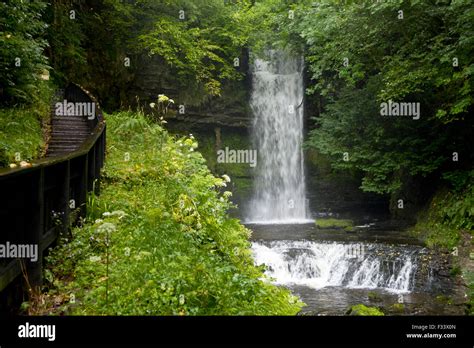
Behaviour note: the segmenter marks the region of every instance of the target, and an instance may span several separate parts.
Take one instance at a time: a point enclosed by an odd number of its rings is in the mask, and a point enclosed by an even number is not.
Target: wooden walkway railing
[[[77,85],[71,84],[56,98],[55,102],[63,102],[62,98],[73,103],[94,103],[95,118],[76,115],[58,116],[53,103],[52,112],[52,137],[46,158],[32,162],[32,167],[9,169],[11,168],[0,169],[0,245],[38,245],[38,258],[36,262],[27,259],[7,258],[0,258],[0,292],[21,275],[21,260],[25,262],[29,282],[33,286],[42,284],[43,252],[54,243],[60,234],[66,232],[72,222],[72,212],[78,211],[78,216],[85,216],[87,193],[94,189],[98,192],[100,171],[104,163],[105,153],[106,128],[102,113],[96,100],[86,91]],[[69,122],[71,127],[66,126]]]

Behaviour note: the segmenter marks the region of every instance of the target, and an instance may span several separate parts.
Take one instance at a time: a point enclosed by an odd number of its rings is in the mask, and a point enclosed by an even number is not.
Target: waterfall
[[[282,240],[269,242],[254,242],[252,247],[257,265],[264,264],[268,267],[266,274],[273,278],[276,284],[287,285],[302,285],[312,287],[317,289],[330,286],[340,286],[348,288],[365,288],[369,289],[382,288],[392,292],[402,293],[412,291],[416,269],[416,261],[417,249],[401,248],[395,248],[378,244],[348,243],[301,241],[289,241]]]
[[[257,176],[254,182],[253,196],[250,202],[247,217],[248,222],[257,223],[297,223],[308,222],[307,215],[303,158],[302,148],[303,134],[303,104],[302,59],[291,57],[281,52],[272,52],[270,61],[255,59],[252,70],[253,84],[250,105],[254,117],[252,138],[258,154]]]

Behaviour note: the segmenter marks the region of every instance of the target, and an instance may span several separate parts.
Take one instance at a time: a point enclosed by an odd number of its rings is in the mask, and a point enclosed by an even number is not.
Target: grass
[[[206,166],[194,137],[171,137],[161,126],[150,124],[141,114],[122,112],[107,117],[108,129],[108,153],[100,196],[91,196],[88,215],[81,228],[75,228],[70,237],[53,250],[47,260],[47,284],[42,300],[46,305],[31,303],[27,312],[46,314],[101,315],[295,315],[303,304],[287,290],[273,285],[263,276],[263,267],[255,267],[248,238],[250,233],[238,220],[229,218],[226,212],[231,206],[227,189],[228,177],[214,177]]]
[[[7,167],[11,164],[18,164],[22,161],[28,162],[43,156],[44,154],[47,130],[45,126],[48,122],[50,114],[50,101],[52,96],[53,86],[48,83],[37,86],[38,96],[30,100],[30,104],[12,106],[0,108],[0,167]]]
[[[45,145],[42,127],[42,118],[48,111],[41,109],[21,107],[23,108],[8,108],[0,109],[0,167],[6,167],[13,163],[17,164],[21,161],[30,161],[39,157],[43,154]]]
[[[316,219],[315,223],[318,228],[328,229],[332,228],[341,229],[350,229],[354,226],[352,220],[343,219],[327,218],[319,218],[317,219]]]

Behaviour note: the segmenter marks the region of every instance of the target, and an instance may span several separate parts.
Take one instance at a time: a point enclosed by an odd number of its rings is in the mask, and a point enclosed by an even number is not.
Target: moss
[[[439,295],[434,299],[439,302],[445,304],[453,304],[453,299],[450,298],[450,297],[443,295]]]
[[[457,244],[460,238],[458,229],[450,227],[429,218],[423,219],[424,219],[420,221],[410,230],[410,234],[418,238],[424,242],[429,248],[440,247],[450,249],[454,248]]]
[[[410,231],[411,234],[421,240],[429,247],[441,247],[451,249],[457,246],[459,242],[461,229],[471,230],[472,218],[471,211],[474,212],[471,206],[473,187],[469,186],[462,192],[452,192],[446,189],[439,190],[433,197],[428,207],[419,214],[417,223]]]
[[[466,305],[466,314],[470,315],[474,315],[474,272],[464,269],[463,272],[463,277],[468,287],[467,293],[469,298],[469,300]]]
[[[403,313],[405,310],[405,305],[402,303],[395,303],[390,306],[389,309],[394,312]]]
[[[452,267],[450,271],[450,276],[455,277],[461,274],[462,272],[461,267],[459,265],[455,265],[457,266]]]
[[[195,134],[199,144],[199,148],[198,149],[206,160],[206,163],[209,169],[214,173],[219,175],[226,174],[232,178],[235,177],[249,177],[253,175],[254,169],[247,163],[217,163],[216,143],[215,134],[210,132],[200,133]],[[218,149],[224,149],[227,147],[234,150],[244,150],[252,148],[248,135],[242,132],[225,129],[221,129],[221,143]]]
[[[369,307],[362,304],[358,304],[350,307],[346,314],[353,316],[384,316],[384,314],[379,308],[375,307]]]
[[[371,301],[377,302],[382,300],[381,299],[378,293],[377,293],[373,291],[369,291],[368,294],[368,299]]]
[[[352,220],[339,219],[329,218],[319,218],[315,221],[316,227],[324,229],[333,228],[338,228],[348,230],[352,230],[353,226],[353,224]]]
[[[314,172],[319,175],[324,176],[330,176],[332,172],[330,160],[326,156],[322,154],[316,149],[312,148],[308,148],[305,152],[305,162],[312,170]]]

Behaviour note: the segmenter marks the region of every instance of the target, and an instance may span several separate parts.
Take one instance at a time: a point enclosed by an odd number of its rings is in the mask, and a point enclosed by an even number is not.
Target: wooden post
[[[95,175],[95,162],[96,164],[95,157],[95,149],[94,147],[89,151],[88,156],[88,191],[92,191],[94,187]]]
[[[100,139],[97,140],[99,141],[95,143],[93,147],[93,150],[95,154],[95,166],[94,179],[97,179],[95,185],[95,193],[98,194],[100,193],[100,182],[99,177],[100,179],[101,159],[101,150]]]
[[[82,169],[80,173],[78,189],[79,191],[79,202],[76,202],[76,207],[80,208],[80,216],[85,218],[87,211],[87,201],[88,179],[88,155],[83,156],[81,161],[82,163]]]
[[[34,288],[42,285],[43,248],[42,239],[44,232],[44,167],[35,172],[31,181],[31,203],[30,207],[31,219],[29,226],[27,227],[25,244],[32,244],[38,246],[38,251],[37,260],[34,262],[30,260],[26,260],[28,278],[30,285]],[[29,179],[28,175],[25,179]]]
[[[61,226],[60,233],[64,235],[67,234],[69,228],[70,214],[70,201],[69,203],[70,197],[70,161],[68,160],[60,164],[65,166],[64,171],[64,175],[62,183],[60,190],[60,210],[63,214],[61,220]]]

